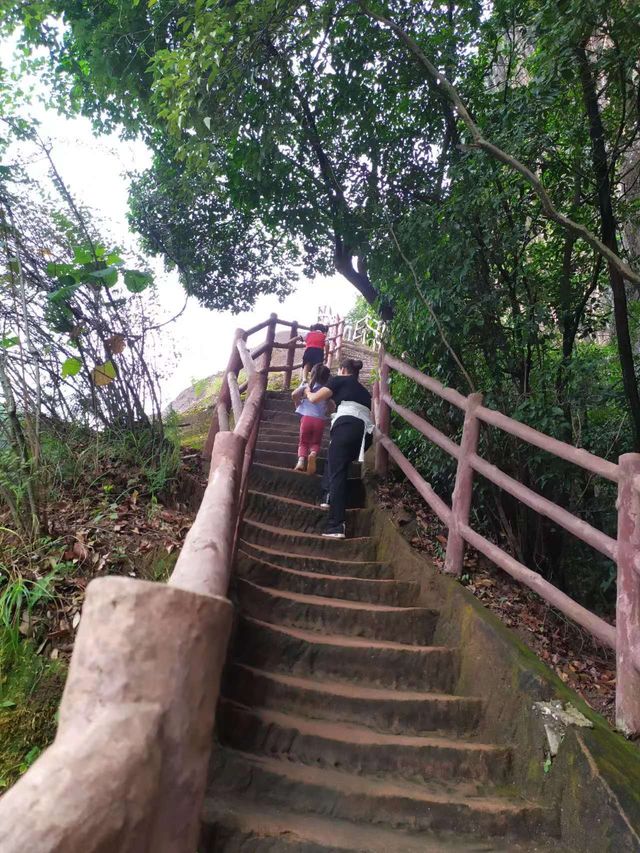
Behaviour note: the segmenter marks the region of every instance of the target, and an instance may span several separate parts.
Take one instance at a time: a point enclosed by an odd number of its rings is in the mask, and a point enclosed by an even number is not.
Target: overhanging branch
[[[480,149],[522,176],[535,192],[540,201],[544,215],[578,238],[582,239],[587,243],[627,280],[635,285],[640,287],[640,274],[634,270],[585,226],[574,221],[557,210],[541,181],[527,166],[494,144],[485,139],[480,129],[473,119],[456,89],[429,59],[414,39],[393,21],[369,9],[363,1],[359,0],[359,5],[365,14],[392,30],[405,45],[426,73],[429,81],[453,106],[467,128],[472,138],[472,148]]]

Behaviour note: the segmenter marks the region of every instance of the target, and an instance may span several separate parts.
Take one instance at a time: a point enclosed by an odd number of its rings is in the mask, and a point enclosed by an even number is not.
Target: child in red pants
[[[328,406],[330,401],[322,401],[318,403],[310,403],[303,394],[307,383],[304,383],[292,393],[293,400],[296,405],[296,412],[301,415],[300,431],[298,453],[298,461],[295,467],[296,471],[305,471],[309,474],[315,474],[317,457],[320,450],[326,419]],[[330,376],[329,368],[323,364],[316,364],[311,371],[309,386],[311,390],[315,391],[325,386]]]

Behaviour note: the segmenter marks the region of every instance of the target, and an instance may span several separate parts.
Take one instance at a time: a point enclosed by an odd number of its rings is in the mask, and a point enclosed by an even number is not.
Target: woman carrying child
[[[373,428],[371,416],[371,394],[359,381],[359,373],[363,366],[362,361],[345,357],[341,362],[338,375],[330,378],[325,385],[317,390],[305,386],[304,394],[308,402],[313,405],[331,401],[338,407],[332,419],[328,457],[328,469],[325,474],[329,494],[321,505],[330,510],[326,528],[322,535],[329,538],[344,539],[349,465],[356,460],[363,461],[365,451],[371,444]]]
[[[295,467],[296,471],[305,471],[312,476],[316,471],[317,454],[320,450],[324,430],[326,422],[327,410],[331,404],[328,399],[313,403],[305,398],[305,391],[308,387],[311,391],[318,391],[324,387],[330,378],[330,369],[325,365],[321,363],[315,365],[311,371],[309,383],[303,383],[291,394],[296,407],[296,413],[301,415],[298,455],[298,461]]]

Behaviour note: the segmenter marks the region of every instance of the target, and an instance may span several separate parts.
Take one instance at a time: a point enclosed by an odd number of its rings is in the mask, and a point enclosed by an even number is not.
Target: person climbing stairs
[[[317,504],[318,478],[294,471],[299,420],[292,412],[289,394],[269,392],[263,412],[240,532],[232,591],[238,614],[221,692],[200,852],[229,851],[400,851],[430,853],[453,851],[559,851],[555,814],[519,796],[510,779],[511,751],[508,746],[482,742],[476,734],[484,711],[481,698],[455,694],[458,650],[432,644],[439,612],[415,604],[419,591],[416,582],[396,580],[390,566],[378,560],[370,510],[364,508],[364,489],[354,466],[346,540],[324,539],[319,535],[327,515]],[[318,475],[326,458],[327,434],[318,461]]]

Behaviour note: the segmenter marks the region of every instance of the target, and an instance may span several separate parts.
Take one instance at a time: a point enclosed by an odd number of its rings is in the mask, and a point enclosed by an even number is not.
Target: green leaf
[[[139,293],[143,291],[153,282],[153,278],[151,274],[135,270],[125,270],[124,275],[124,279],[125,285],[130,292],[135,293]]]
[[[74,250],[74,259],[75,263],[80,264],[87,264],[91,263],[95,260],[93,255],[91,251],[84,247],[76,247]]]
[[[64,361],[62,365],[61,374],[62,378],[76,376],[82,368],[82,364],[81,360],[73,356],[71,356]]]
[[[69,264],[53,262],[48,262],[46,266],[46,272],[48,276],[55,278],[72,273],[74,269],[73,265]]]
[[[28,752],[24,759],[24,763],[28,768],[32,765],[39,756],[43,750],[38,746],[34,746]]]
[[[109,268],[93,271],[89,274],[91,278],[100,280],[105,286],[109,288],[116,284],[118,279],[118,270],[111,267],[107,267]]]
[[[11,708],[16,706],[16,702],[12,700],[8,699],[3,699],[5,700],[0,701],[0,708]]]
[[[8,336],[0,339],[0,347],[5,348],[3,349],[8,349],[19,344],[19,337],[15,336]]]

